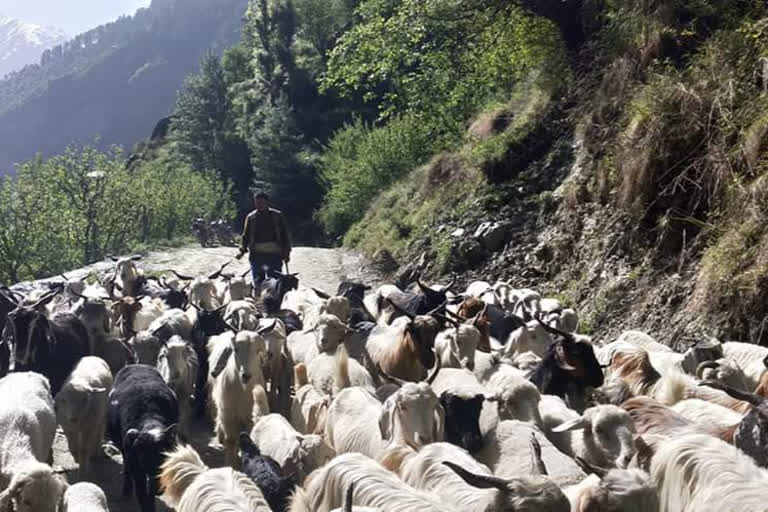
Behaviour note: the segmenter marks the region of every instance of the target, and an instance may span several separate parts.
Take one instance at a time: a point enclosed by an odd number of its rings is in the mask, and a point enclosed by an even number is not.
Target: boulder
[[[474,237],[479,241],[482,246],[491,251],[498,251],[503,247],[507,240],[507,236],[509,227],[506,223],[496,222],[484,222],[479,225],[474,234]]]

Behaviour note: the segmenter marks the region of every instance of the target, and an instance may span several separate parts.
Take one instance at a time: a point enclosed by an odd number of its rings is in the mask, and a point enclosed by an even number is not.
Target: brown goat
[[[427,370],[435,365],[434,341],[439,329],[439,324],[432,316],[416,316],[403,326],[403,320],[396,321],[394,325],[381,332],[372,333],[366,345],[372,360],[376,364],[387,374],[402,379],[417,382],[422,380],[427,375]]]
[[[111,313],[113,324],[119,326],[120,334],[124,337],[129,337],[133,334],[132,330],[137,312],[142,309],[142,303],[134,297],[126,296],[114,302],[111,307]]]

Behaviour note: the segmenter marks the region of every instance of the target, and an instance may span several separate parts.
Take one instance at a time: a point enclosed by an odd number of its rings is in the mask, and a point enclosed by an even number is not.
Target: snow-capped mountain
[[[67,35],[59,29],[31,24],[15,19],[0,15],[0,78],[11,71],[19,69],[25,65],[38,62],[44,50],[50,48],[67,40]]]

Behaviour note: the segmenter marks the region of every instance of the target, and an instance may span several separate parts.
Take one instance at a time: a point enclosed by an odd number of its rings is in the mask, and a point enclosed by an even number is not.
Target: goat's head
[[[197,310],[197,318],[193,330],[201,336],[206,338],[212,336],[220,334],[231,328],[223,318],[225,306],[221,306],[214,310],[209,311],[194,304],[190,305]]]
[[[118,260],[112,259],[116,261],[114,279],[122,283],[126,283],[135,281],[139,275],[139,271],[136,262],[141,260],[142,256],[134,256],[117,259]]]
[[[554,512],[570,512],[570,504],[568,499],[559,487],[546,476],[530,476],[507,479],[488,474],[482,474],[474,473],[450,461],[442,461],[447,466],[469,485],[481,489],[494,489],[498,491],[493,510],[505,512],[535,512],[543,510]]]
[[[585,443],[592,454],[604,466],[611,467],[626,468],[635,454],[635,428],[634,423],[628,413],[619,407],[611,405],[599,405],[586,410],[582,416],[553,428],[552,431],[557,433],[583,429]]]
[[[126,433],[123,440],[123,453],[129,466],[150,475],[149,485],[150,495],[159,495],[159,483],[156,475],[160,474],[161,467],[165,459],[165,455],[173,450],[177,443],[177,423],[169,426],[154,425],[140,430],[135,428],[129,429]]]
[[[424,368],[432,368],[435,363],[434,342],[439,330],[439,323],[431,316],[416,316],[413,320],[406,325],[405,334],[412,343],[412,348],[416,353],[420,362]]]
[[[581,491],[575,498],[573,512],[589,512],[593,511],[608,512],[639,512],[654,511],[659,509],[659,501],[655,486],[646,472],[636,469],[630,469],[624,470],[614,469],[601,476],[593,474],[589,478],[592,485],[580,486]]]
[[[184,381],[190,378],[189,374],[197,364],[197,356],[195,351],[191,345],[185,341],[178,335],[174,335],[162,346],[158,354],[158,368],[164,381],[173,387],[175,383]],[[178,397],[180,401],[186,397]]]
[[[18,512],[56,512],[58,504],[66,490],[67,484],[64,478],[54,473],[50,466],[36,461],[27,465],[20,471],[14,473],[8,486],[0,495],[0,511],[4,512],[12,510]]]
[[[55,344],[55,339],[50,322],[45,312],[45,307],[58,294],[59,290],[55,290],[45,294],[31,305],[20,305],[8,314],[7,322],[3,334],[3,342],[8,344],[11,353],[9,371],[29,369],[36,358],[36,354],[40,347],[45,345],[49,346]]]
[[[320,310],[322,313],[326,313],[334,315],[339,318],[343,322],[347,322],[349,319],[351,309],[349,300],[345,297],[341,296],[334,296],[336,297],[331,297],[322,305]]]
[[[485,399],[484,395],[472,392],[464,393],[459,390],[443,391],[439,398],[440,403],[445,411],[446,418],[445,425],[445,441],[463,448],[471,453],[478,451],[482,445],[482,436],[479,425],[479,418]]]
[[[234,336],[228,346],[222,350],[210,374],[215,378],[223,371],[231,356],[234,360],[234,369],[238,378],[245,387],[252,384],[254,375],[261,372],[261,368],[266,365],[268,356],[266,342],[263,335],[274,329],[277,322],[273,321],[270,325],[261,327],[256,331],[241,331]]]
[[[694,344],[685,351],[682,366],[685,372],[691,374],[695,374],[700,364],[706,361],[713,361],[724,357],[722,345],[720,341],[715,338],[707,336],[703,336],[695,341]]]
[[[715,380],[734,388],[745,390],[749,389],[744,373],[736,361],[728,358],[721,358],[713,361],[705,361],[699,364],[696,369],[696,376],[701,380]]]
[[[429,443],[440,441],[444,438],[445,413],[430,385],[425,382],[415,383],[404,383],[399,390],[387,398],[383,406],[379,420],[380,431],[383,439],[387,441],[403,441],[417,448]]]
[[[343,323],[339,318],[332,314],[321,314],[317,324],[314,328],[316,343],[318,350],[322,352],[332,352],[343,342],[347,335],[353,330]]]

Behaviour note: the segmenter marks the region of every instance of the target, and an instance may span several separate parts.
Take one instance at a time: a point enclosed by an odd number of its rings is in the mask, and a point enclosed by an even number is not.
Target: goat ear
[[[393,433],[394,427],[394,418],[395,414],[394,409],[396,401],[387,399],[384,404],[381,411],[379,419],[379,429],[383,440],[389,441]]]
[[[550,432],[557,433],[561,433],[581,429],[585,428],[586,422],[583,417],[579,417],[564,423],[552,428]]]
[[[227,346],[221,353],[216,363],[211,371],[211,376],[216,379],[224,369],[229,359],[233,352],[233,348],[231,346]]]
[[[175,441],[177,437],[178,431],[178,423],[174,423],[166,428],[163,432],[163,438],[166,440],[171,440]]]
[[[445,410],[441,404],[437,402],[435,409],[434,417],[434,421],[433,438],[434,442],[443,442],[445,435],[444,436],[445,421]]]

